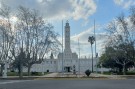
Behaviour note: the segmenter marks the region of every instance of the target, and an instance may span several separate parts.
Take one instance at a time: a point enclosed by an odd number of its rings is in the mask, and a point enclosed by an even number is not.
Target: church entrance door
[[[71,72],[71,67],[65,67],[65,71],[67,72]]]

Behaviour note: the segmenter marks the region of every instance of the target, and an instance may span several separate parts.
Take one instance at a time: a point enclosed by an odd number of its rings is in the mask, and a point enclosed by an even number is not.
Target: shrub
[[[31,75],[38,75],[38,72],[31,72]]]
[[[89,76],[91,73],[91,71],[89,69],[85,71],[85,73],[89,78]]]
[[[49,72],[49,70],[46,71]]]
[[[41,76],[42,74],[42,72],[31,72],[31,75],[34,76]]]
[[[134,71],[130,71],[125,74],[127,75],[135,75],[135,72]]]
[[[7,72],[7,76],[18,76],[18,73],[16,72]]]
[[[28,76],[28,73],[27,72],[23,72],[23,76]]]

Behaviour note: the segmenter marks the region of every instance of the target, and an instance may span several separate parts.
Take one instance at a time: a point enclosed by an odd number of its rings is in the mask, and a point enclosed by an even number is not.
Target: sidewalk
[[[43,76],[40,77],[58,77],[58,73],[49,73],[51,74],[47,74]]]
[[[108,75],[102,74],[92,73],[91,76],[96,77],[105,77],[109,79],[126,79],[126,78],[122,76],[124,75]],[[128,76],[128,75],[127,74],[127,76]]]

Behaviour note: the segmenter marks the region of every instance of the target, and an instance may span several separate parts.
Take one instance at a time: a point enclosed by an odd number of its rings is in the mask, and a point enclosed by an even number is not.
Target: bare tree
[[[133,56],[134,54],[134,44],[135,38],[132,37],[133,34],[132,33],[131,27],[128,25],[130,25],[124,16],[124,14],[121,15],[114,21],[110,23],[107,29],[107,30],[109,34],[110,35],[108,40],[107,47],[112,47],[113,49],[108,51],[107,53],[112,57],[110,58],[116,61],[116,63],[117,63],[123,66],[123,74],[125,74],[126,69],[126,65],[130,62],[134,60]]]
[[[14,34],[12,26],[13,26],[10,19],[11,17],[10,8],[7,6],[3,4],[3,5],[0,9],[0,17],[1,15],[0,24],[0,58],[1,72],[2,73],[5,62],[9,62],[10,50],[11,47],[13,43],[12,42],[14,38]]]
[[[36,63],[41,63],[42,61],[45,57],[46,53],[53,52],[57,52],[55,51],[59,50],[59,46],[57,40],[56,41],[58,34],[53,31],[53,26],[43,19],[43,18],[39,13],[37,10],[26,8],[22,6],[19,7],[16,13],[16,15],[13,15],[17,18],[17,22],[13,25],[12,26],[12,21],[10,21],[12,14],[12,13],[9,8],[10,7],[4,6],[3,5],[1,9],[0,7],[0,14],[2,18],[1,20],[0,27],[0,50],[0,64],[4,66],[4,62],[9,61],[7,60],[12,59],[13,64],[18,70],[20,78],[24,77],[23,76],[23,66],[26,66],[28,69],[28,75],[30,75],[30,70],[32,65]]]
[[[56,39],[58,34],[53,31],[53,26],[45,21],[42,17],[43,16],[40,16],[39,12],[35,10],[31,10],[31,9],[20,6],[18,9],[18,13],[17,15],[18,21],[16,25],[16,35],[15,46],[12,48],[14,49],[18,52],[15,53],[19,53],[21,47],[23,50],[24,51],[20,51],[25,53],[25,57],[22,59],[24,63],[22,64],[28,68],[28,75],[30,75],[30,70],[32,65],[36,63],[41,63],[42,61],[45,57],[46,53],[50,52],[51,51],[56,51],[58,49],[58,45],[55,39]],[[17,58],[18,56],[18,55],[16,56]],[[13,54],[13,49],[12,52]],[[15,58],[15,56],[13,57]]]
[[[134,50],[131,52],[133,53],[132,58],[134,59],[133,63],[134,61],[134,66],[135,68],[135,38],[134,40],[135,36],[134,34],[135,32],[135,6],[134,6],[130,8],[130,15],[131,13],[130,17],[131,27],[132,34],[131,37],[132,35],[133,44],[133,48]]]

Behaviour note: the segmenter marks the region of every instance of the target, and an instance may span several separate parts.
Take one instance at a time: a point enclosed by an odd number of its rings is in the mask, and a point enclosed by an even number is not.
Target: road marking
[[[31,80],[11,80],[13,81],[1,82],[0,83],[0,84],[4,84],[15,83],[23,82],[28,81],[33,81]]]

